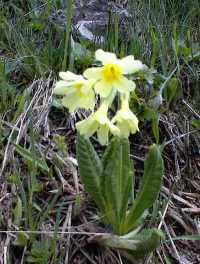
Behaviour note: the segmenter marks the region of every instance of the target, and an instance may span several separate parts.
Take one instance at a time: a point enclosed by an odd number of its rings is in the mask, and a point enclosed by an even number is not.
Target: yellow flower
[[[133,88],[134,84],[133,82],[127,79],[124,75],[131,74],[140,70],[143,69],[144,66],[141,61],[133,59],[135,57],[131,55],[119,60],[114,53],[106,52],[100,49],[95,52],[95,57],[97,61],[101,61],[103,65],[102,67],[96,67],[87,69],[83,74],[87,79],[94,79],[97,81],[94,87],[95,91],[102,97],[107,97],[112,91],[114,89],[122,93],[129,91]]]
[[[108,119],[107,114],[108,110],[108,106],[107,102],[103,102],[97,111],[92,114],[86,119],[77,123],[76,126],[77,129],[81,135],[84,135],[89,138],[90,137],[96,132],[97,132],[97,136],[99,141],[101,145],[107,145],[108,143],[108,137],[109,131],[114,135],[119,135],[119,129]]]
[[[116,123],[116,125],[120,131],[120,135],[119,136],[123,138],[128,138],[130,134],[135,134],[138,130],[139,132],[138,124],[138,120],[136,116],[132,112],[129,108],[128,101],[127,99],[126,99],[122,101],[122,106],[121,108],[116,114],[112,120],[113,125],[114,124]]]
[[[71,113],[75,111],[78,107],[79,108],[93,109],[95,104],[95,96],[94,92],[92,88],[94,82],[91,78],[91,80],[87,80],[82,77],[84,76],[74,74],[74,73],[68,71],[66,72],[60,72],[59,77],[64,80],[62,80],[58,81],[55,86],[54,91],[55,94],[59,95],[63,95],[62,104],[66,107],[68,108]]]

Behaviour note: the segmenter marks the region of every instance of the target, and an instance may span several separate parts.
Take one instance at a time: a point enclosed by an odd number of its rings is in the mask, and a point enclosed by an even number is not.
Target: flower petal
[[[82,95],[81,98],[79,95],[79,107],[82,108],[89,109],[93,110],[95,105],[95,96],[93,91],[91,90],[88,94],[87,92],[87,96]]]
[[[98,128],[98,123],[92,119],[93,115],[90,115],[92,116],[88,116],[90,117],[82,121],[80,121],[76,123],[76,127],[80,134],[83,135],[84,135],[89,138],[90,137],[96,132]]]
[[[134,134],[138,131],[139,131],[138,124],[138,122],[128,121],[131,133]]]
[[[135,134],[138,130],[139,132],[138,124],[138,120],[135,114],[133,114],[131,110],[127,108],[128,109],[124,108],[124,110],[122,107],[122,109],[118,111],[114,117],[111,122],[114,123],[116,123],[116,125],[120,131],[120,137],[128,138],[128,137],[130,133]]]
[[[133,92],[135,90],[136,86],[135,82],[130,80],[129,83],[130,81],[130,91]]]
[[[59,77],[64,80],[68,81],[72,80],[71,81],[75,80],[76,81],[81,81],[85,79],[81,76],[83,75],[77,75],[69,71],[66,72],[61,72],[59,73]]]
[[[78,108],[78,105],[77,98],[73,92],[72,94],[68,95],[64,97],[63,97],[62,101],[62,105],[69,109],[69,112],[72,113]]]
[[[120,60],[118,60],[119,67],[120,65],[124,74],[131,74],[143,69],[144,67],[144,66],[141,61],[137,60],[134,60],[134,56],[133,55],[129,55],[131,56],[128,56]]]
[[[97,61],[101,61],[103,64],[110,63],[111,63],[117,60],[117,58],[115,54],[114,53],[106,52],[101,49],[98,49],[95,53],[95,57]]]
[[[134,89],[135,88],[134,83],[134,82],[127,79],[127,78],[123,76],[120,78],[121,79],[113,83],[113,87],[118,91],[122,93],[126,93]]]
[[[75,82],[70,82],[62,81],[63,80],[56,82],[56,84],[54,90],[53,89],[54,94],[61,95],[67,95],[65,94],[69,93],[69,90],[71,90],[70,87],[72,87],[74,83]]]
[[[130,133],[129,126],[128,128],[125,122],[119,122],[117,125],[120,131],[120,137],[124,138],[128,138]]]
[[[101,66],[100,68],[96,67],[96,68],[94,67],[92,68],[88,68],[90,69],[85,70],[83,74],[85,78],[89,79],[93,79],[97,80],[101,79]]]
[[[111,123],[110,121],[108,125],[110,130],[110,131],[113,135],[118,136],[120,135],[120,131],[117,126],[113,125],[112,121]]]
[[[81,94],[75,90],[74,91],[74,92],[69,93],[62,99],[62,103],[64,106],[68,108],[70,113],[74,112],[76,109],[81,108],[89,109],[93,110],[95,105],[95,96],[93,90],[89,90],[91,91],[87,93],[87,96],[86,96],[83,94]]]
[[[96,92],[97,93],[102,97],[104,98],[108,96],[112,91],[113,87],[112,84],[102,81],[98,81],[100,82],[97,82],[95,86],[94,87],[94,88]]]
[[[108,143],[108,137],[109,129],[107,125],[102,125],[97,131],[97,136],[99,141],[101,145],[107,145]]]

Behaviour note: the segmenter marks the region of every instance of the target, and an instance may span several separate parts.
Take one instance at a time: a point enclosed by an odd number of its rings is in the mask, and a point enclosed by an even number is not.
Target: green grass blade
[[[192,241],[200,241],[200,234],[196,234],[194,235],[188,235],[180,236],[172,238],[173,241],[181,240]],[[165,242],[171,242],[169,241],[171,240],[167,241]]]
[[[72,10],[73,4],[73,0],[69,0],[65,1],[67,2],[67,9],[66,14],[67,20],[67,24],[65,36],[65,43],[64,56],[62,64],[62,70],[65,71],[67,67],[67,62],[68,52],[70,40],[71,24]]]
[[[31,162],[40,168],[48,173],[49,171],[49,169],[45,161],[45,160],[40,159],[36,158],[34,158],[31,152],[31,151],[28,150],[17,144],[13,144],[15,145],[15,149],[19,155],[21,155],[24,159],[29,161]]]
[[[40,226],[47,217],[49,213],[55,205],[56,202],[59,196],[61,195],[62,191],[61,189],[58,189],[58,191],[53,198],[48,204],[46,208],[44,209],[42,213],[39,217],[37,223],[37,228],[40,228]]]

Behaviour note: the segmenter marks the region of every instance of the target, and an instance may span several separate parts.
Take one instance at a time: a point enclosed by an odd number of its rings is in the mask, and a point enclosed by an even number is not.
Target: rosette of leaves
[[[112,228],[112,234],[103,234],[93,238],[97,242],[109,247],[121,250],[130,258],[142,258],[159,246],[160,243],[163,238],[163,234],[160,230],[154,229],[143,229],[142,224],[145,215],[147,211],[153,204],[157,197],[160,190],[164,167],[160,147],[154,144],[150,147],[144,163],[144,172],[140,188],[134,199],[134,170],[129,155],[129,143],[128,139],[114,137],[107,147],[101,160],[90,141],[78,133],[77,140],[77,155],[81,179],[84,185],[86,190],[91,196],[101,212],[105,224],[109,224]]]

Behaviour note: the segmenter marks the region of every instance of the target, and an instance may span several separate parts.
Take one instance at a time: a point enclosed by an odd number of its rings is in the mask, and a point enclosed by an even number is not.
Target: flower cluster
[[[135,83],[127,78],[126,76],[134,73],[144,68],[144,66],[139,60],[135,60],[132,55],[126,57],[122,59],[118,59],[114,53],[106,52],[100,49],[96,51],[95,56],[96,60],[102,63],[102,67],[93,67],[84,71],[83,75],[77,75],[71,72],[60,72],[60,76],[61,80],[57,82],[54,91],[55,94],[63,96],[62,100],[62,104],[69,109],[70,112],[74,112],[78,108],[83,108],[92,110],[91,115],[86,119],[77,123],[76,127],[80,134],[90,137],[96,132],[100,143],[105,146],[108,142],[108,138],[109,132],[114,135],[121,137],[128,138],[130,133],[135,134],[138,130],[138,119],[129,108],[129,100],[130,92],[135,89]],[[117,94],[119,94],[121,102],[121,107],[116,114],[111,120],[108,117],[108,110]],[[94,112],[95,104],[95,94],[99,95],[101,101],[98,109]]]

